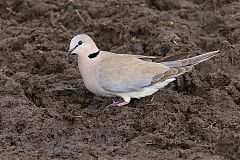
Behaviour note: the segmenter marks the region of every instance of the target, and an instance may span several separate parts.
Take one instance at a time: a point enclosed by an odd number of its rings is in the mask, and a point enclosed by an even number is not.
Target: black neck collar
[[[98,50],[98,51],[93,53],[88,56],[90,59],[94,58],[98,56],[100,52],[100,50]]]

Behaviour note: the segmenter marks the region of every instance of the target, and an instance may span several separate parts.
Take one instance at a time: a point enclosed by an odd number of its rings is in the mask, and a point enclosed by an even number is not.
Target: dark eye
[[[82,41],[80,41],[79,40],[78,45],[81,45],[82,43]]]

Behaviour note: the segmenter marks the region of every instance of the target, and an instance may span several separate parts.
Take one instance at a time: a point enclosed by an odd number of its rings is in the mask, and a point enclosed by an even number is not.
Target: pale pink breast
[[[97,71],[98,61],[91,61],[87,59],[88,60],[80,60],[79,58],[78,65],[79,69],[85,85],[88,90],[95,94],[103,96],[112,96],[111,92],[106,91],[101,87],[96,78]]]

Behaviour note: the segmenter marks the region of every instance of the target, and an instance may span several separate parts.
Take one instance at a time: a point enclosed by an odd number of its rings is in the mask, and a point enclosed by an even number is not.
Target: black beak
[[[76,55],[76,53],[72,52],[80,45],[77,45],[73,48],[68,50],[67,53],[69,55]]]
[[[72,51],[76,48],[72,49],[69,49],[67,52],[68,55],[72,55]]]

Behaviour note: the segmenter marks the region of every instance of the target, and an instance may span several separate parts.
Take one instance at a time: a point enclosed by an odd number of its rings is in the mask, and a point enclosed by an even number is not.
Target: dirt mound
[[[239,18],[240,2],[232,0],[179,0],[175,1],[171,0],[128,0],[95,1],[85,0],[54,1],[42,0],[31,1],[19,0],[1,0],[0,5],[0,138],[0,159],[164,159],[240,159],[240,39]],[[214,58],[195,67],[193,71],[178,78],[176,82],[153,96],[134,101],[126,107],[117,107],[104,110],[107,105],[111,103],[111,99],[93,95],[85,89],[77,67],[76,58],[65,56],[71,37],[80,33],[87,33],[92,36],[102,50],[108,50],[120,53],[166,56],[172,54],[187,53],[191,56],[221,48],[221,54]]]

